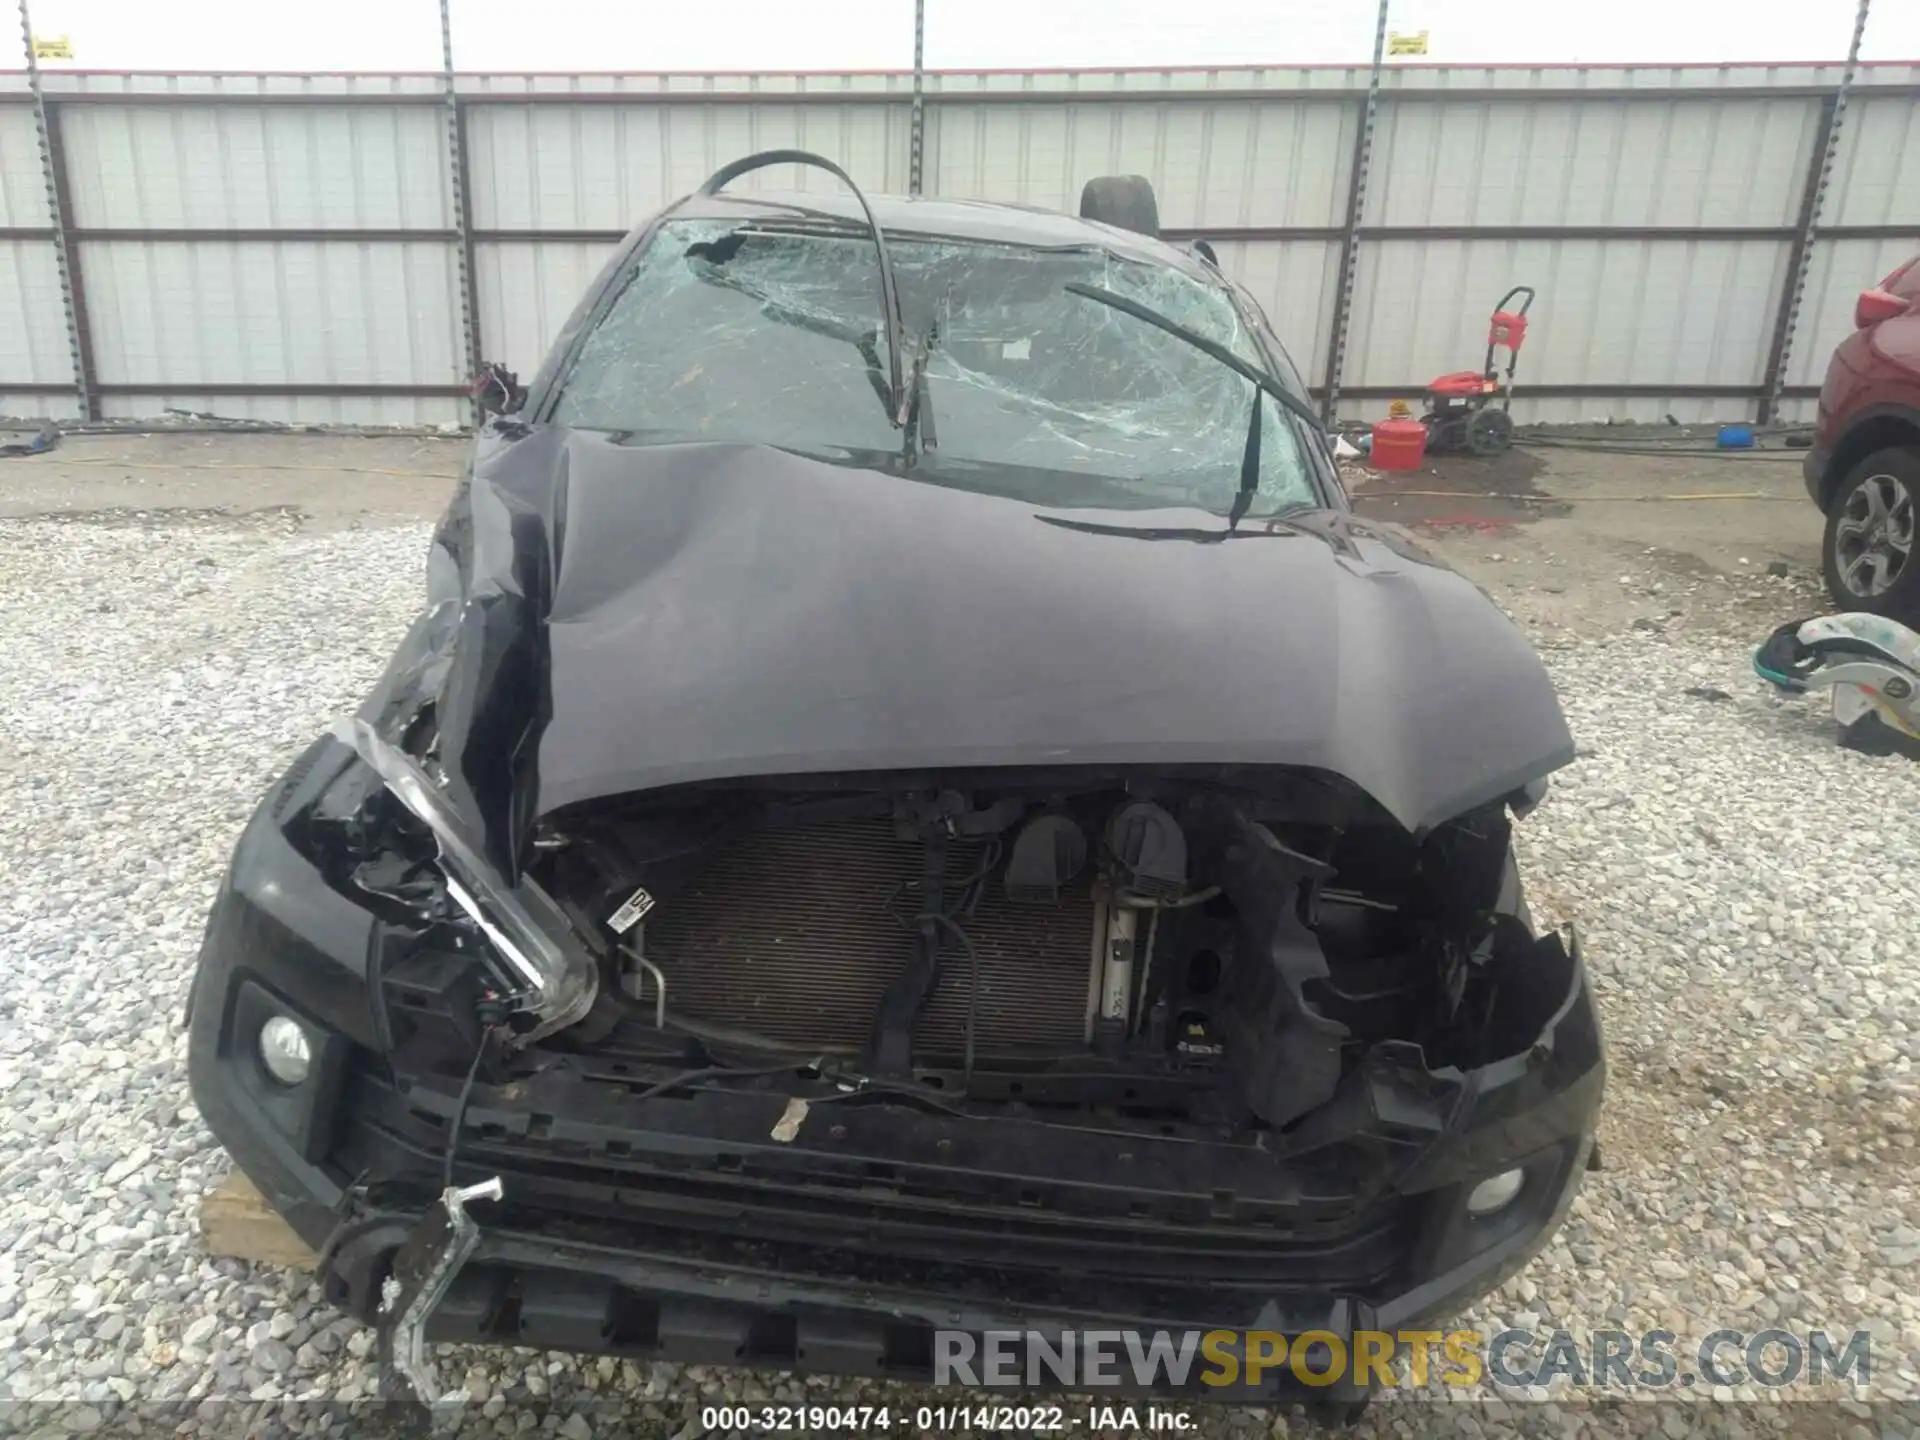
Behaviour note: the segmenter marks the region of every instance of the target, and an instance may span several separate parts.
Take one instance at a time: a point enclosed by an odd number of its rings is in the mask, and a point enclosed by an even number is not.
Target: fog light
[[[274,1016],[263,1023],[259,1037],[259,1054],[263,1066],[274,1079],[287,1086],[298,1086],[308,1077],[311,1067],[311,1046],[305,1030],[294,1020],[285,1016]]]
[[[1469,1193],[1466,1203],[1470,1215],[1482,1217],[1496,1213],[1510,1204],[1523,1188],[1525,1173],[1522,1169],[1516,1168],[1498,1174],[1480,1182]]]

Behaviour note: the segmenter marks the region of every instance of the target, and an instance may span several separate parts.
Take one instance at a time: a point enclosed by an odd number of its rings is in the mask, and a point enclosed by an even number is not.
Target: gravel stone
[[[239,831],[272,778],[371,683],[420,601],[427,525],[307,530],[295,514],[199,515],[176,513],[0,520],[0,953],[9,976],[0,1021],[0,1404],[62,1400],[60,1429],[100,1431],[156,1398],[206,1406],[200,1429],[236,1433],[241,1420],[321,1434],[287,1399],[373,1395],[372,1333],[326,1308],[311,1278],[204,1256],[197,1204],[229,1168],[188,1099],[180,1016],[203,921]],[[1765,626],[1708,623],[1710,607],[1690,603],[1683,625],[1537,633],[1580,749],[1516,842],[1538,922],[1577,921],[1611,1050],[1602,1157],[1554,1242],[1461,1322],[1490,1336],[1512,1317],[1568,1327],[1584,1345],[1593,1329],[1810,1327],[1875,1336],[1870,1419],[1833,1425],[1831,1434],[1912,1435],[1920,1411],[1920,937],[1920,765],[1840,750],[1818,699],[1777,696],[1750,678],[1749,649]],[[699,1435],[700,1406],[753,1396],[821,1403],[954,1403],[957,1395],[892,1384],[478,1349],[439,1352],[443,1375],[475,1372],[474,1433],[552,1432],[573,1440],[609,1433]],[[1700,1385],[1685,1404],[1592,1406],[1553,1384],[1452,1406],[1459,1433],[1484,1436],[1787,1435],[1809,1410],[1764,1404],[1723,1411]],[[1243,1437],[1304,1434],[1300,1417],[1204,1406],[1198,1434]],[[1428,1434],[1431,1412],[1376,1406],[1361,1435]],[[1627,573],[1638,594],[1687,579]],[[1742,1383],[1731,1399],[1774,1398]]]

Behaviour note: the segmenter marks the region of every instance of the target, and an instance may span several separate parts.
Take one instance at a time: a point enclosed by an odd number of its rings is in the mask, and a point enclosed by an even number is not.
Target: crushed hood
[[[969,766],[1220,763],[1309,767],[1349,779],[1411,830],[1425,830],[1570,761],[1573,745],[1548,678],[1523,636],[1475,586],[1416,549],[1340,512],[1314,512],[1300,534],[1251,522],[1223,543],[1224,520],[1201,511],[1057,509],[750,444],[627,445],[613,436],[549,428],[485,449],[436,539],[452,634],[438,674],[441,759],[456,798],[470,800],[507,855],[531,818],[580,802],[682,782],[748,775]]]

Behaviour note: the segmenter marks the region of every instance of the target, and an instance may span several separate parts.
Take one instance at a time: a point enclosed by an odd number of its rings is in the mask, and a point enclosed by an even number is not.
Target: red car
[[[1920,493],[1920,257],[1915,257],[1857,299],[1854,332],[1835,349],[1819,399],[1815,444],[1803,465],[1810,495],[1827,516],[1822,555],[1826,584],[1841,610],[1868,610],[1909,621],[1920,620],[1920,556],[1915,553],[1915,512]]]

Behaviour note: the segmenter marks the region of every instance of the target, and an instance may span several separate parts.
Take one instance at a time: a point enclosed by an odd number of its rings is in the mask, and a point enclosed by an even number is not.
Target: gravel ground
[[[370,1394],[369,1333],[329,1312],[306,1278],[203,1255],[196,1206],[228,1166],[187,1099],[180,1013],[203,917],[242,819],[285,762],[369,683],[416,604],[426,525],[306,533],[291,513],[235,519],[177,514],[0,521],[0,959],[11,982],[0,997],[0,1195],[0,1429],[123,1427],[151,1400],[243,1402],[194,1412],[208,1434],[277,1421],[312,1427],[327,1416],[310,1402]],[[1583,751],[1523,832],[1523,863],[1541,916],[1579,919],[1605,1018],[1613,1065],[1602,1153],[1569,1226],[1524,1273],[1466,1319],[1483,1329],[1671,1329],[1686,1341],[1717,1327],[1870,1330],[1873,1386],[1839,1405],[1588,1404],[1557,1390],[1448,1408],[1376,1407],[1360,1433],[1549,1434],[1825,1432],[1854,1439],[1911,1433],[1920,1414],[1920,944],[1907,927],[1920,902],[1920,768],[1839,751],[1817,705],[1767,695],[1746,670],[1752,626],[1724,633],[1630,631],[1554,641],[1546,653]],[[701,1403],[786,1397],[954,1401],[951,1393],[476,1349],[442,1357],[501,1430],[696,1436]],[[1284,1433],[1285,1416],[1204,1409],[1203,1434]],[[1696,684],[1730,692],[1720,701],[1685,695]]]

